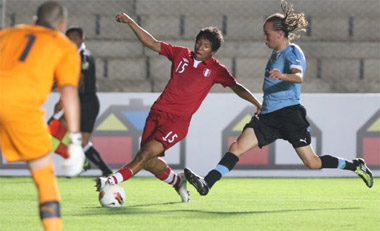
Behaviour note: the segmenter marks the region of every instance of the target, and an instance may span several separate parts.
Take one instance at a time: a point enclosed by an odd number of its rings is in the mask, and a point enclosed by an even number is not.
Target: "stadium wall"
[[[376,176],[380,176],[380,94],[303,94],[301,103],[307,108],[309,120],[311,124],[312,145],[318,154],[328,154],[340,156],[349,159],[360,157],[364,157]],[[176,145],[166,153],[165,160],[177,171],[182,171],[183,167],[188,167],[203,175],[215,166],[227,149],[230,143],[234,141],[256,109],[233,94],[225,93],[211,93],[206,99],[198,111],[193,117],[187,138]],[[140,138],[146,117],[152,104],[159,94],[155,93],[99,93],[101,109],[96,123],[92,140],[104,158],[114,169],[118,169],[126,162],[132,159],[139,147]],[[280,140],[262,149],[257,149],[244,156],[234,170],[228,175],[235,177],[355,177],[354,173],[343,171],[327,169],[321,170],[309,170],[304,167],[289,143]],[[1,158],[0,167],[0,175],[6,176],[29,175],[25,163],[7,163]],[[53,93],[45,105],[47,113],[46,120],[52,115],[54,104],[59,97],[57,93]],[[57,175],[63,174],[60,166],[62,159],[59,155],[54,155]],[[100,174],[100,170],[90,170],[83,175],[95,176]],[[137,176],[151,176],[149,172],[142,171]],[[263,94],[255,94],[261,99]]]
[[[226,65],[234,76],[251,91],[260,92],[263,72],[271,52],[263,42],[264,36],[262,26],[266,17],[281,10],[279,0],[133,0],[57,0],[69,9],[68,26],[81,26],[84,30],[87,48],[92,52],[96,63],[97,83],[101,92],[161,92],[165,87],[170,71],[170,62],[142,45],[136,38],[135,34],[125,25],[115,22],[115,15],[121,11],[126,12],[157,39],[174,44],[194,48],[194,36],[205,26],[217,26],[222,30],[225,40],[224,44],[215,56],[222,64]],[[289,4],[294,4],[295,13],[303,12],[309,23],[307,30],[300,38],[292,41],[301,46],[307,60],[307,69],[304,80],[303,93],[380,93],[380,0],[289,0]],[[24,23],[30,24],[37,8],[44,0],[0,0],[0,29]],[[212,92],[225,93],[222,88],[214,88]]]

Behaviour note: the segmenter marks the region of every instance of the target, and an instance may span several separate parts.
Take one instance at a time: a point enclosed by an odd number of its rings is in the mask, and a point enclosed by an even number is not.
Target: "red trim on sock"
[[[132,177],[132,173],[133,174],[131,169],[127,168],[122,168],[118,170],[118,174],[119,172],[123,177],[123,181],[125,181]],[[118,181],[117,183],[119,183]]]
[[[175,178],[177,179],[177,180],[173,186],[173,187],[177,188],[179,185],[181,181],[181,177],[177,174]]]
[[[173,183],[176,181],[177,175],[173,175],[173,179],[171,180],[169,184],[174,185]]]
[[[163,181],[167,179],[171,171],[171,169],[169,166],[164,172],[164,173],[156,175],[155,176],[161,180],[163,180]]]

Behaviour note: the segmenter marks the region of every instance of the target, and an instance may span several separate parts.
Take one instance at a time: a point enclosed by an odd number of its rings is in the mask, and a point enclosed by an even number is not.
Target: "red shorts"
[[[180,116],[156,110],[151,110],[146,121],[143,133],[141,143],[142,147],[148,140],[154,139],[160,142],[164,145],[165,151],[171,147],[181,140],[186,137],[190,123],[191,117]],[[164,156],[163,152],[160,156]]]

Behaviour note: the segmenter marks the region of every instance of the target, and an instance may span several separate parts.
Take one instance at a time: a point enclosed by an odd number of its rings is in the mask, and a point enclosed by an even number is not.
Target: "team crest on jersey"
[[[211,73],[211,70],[207,68],[206,67],[203,71],[204,78],[205,77],[209,77]]]

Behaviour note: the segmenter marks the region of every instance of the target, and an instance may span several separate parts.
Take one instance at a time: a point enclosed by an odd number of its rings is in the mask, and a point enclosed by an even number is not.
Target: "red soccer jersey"
[[[171,77],[167,85],[162,93],[152,106],[152,109],[154,109],[178,115],[191,116],[195,113],[210,90],[215,83],[219,83],[223,85],[223,87],[229,87],[236,84],[236,80],[224,65],[220,64],[219,61],[212,57],[207,60],[200,62],[195,68],[193,54],[188,48],[176,46],[161,42],[161,55],[165,56],[172,62],[171,71]]]

